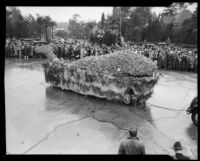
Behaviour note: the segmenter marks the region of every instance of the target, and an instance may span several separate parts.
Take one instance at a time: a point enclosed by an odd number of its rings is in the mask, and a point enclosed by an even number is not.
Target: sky
[[[80,20],[87,21],[94,20],[98,22],[99,21],[100,21],[102,13],[104,12],[105,16],[109,14],[112,14],[112,11],[113,7],[37,7],[19,7],[21,6],[17,7],[21,11],[22,15],[26,15],[31,14],[35,17],[38,12],[40,16],[45,16],[49,15],[54,21],[59,22],[66,22],[70,19],[71,19],[73,14],[78,14],[82,17],[81,18]],[[157,13],[155,14],[159,14],[162,11],[164,7],[154,7],[153,6],[152,11]],[[195,9],[197,5],[197,3],[193,3],[192,5],[188,6],[187,10],[188,9],[191,10],[193,12]]]

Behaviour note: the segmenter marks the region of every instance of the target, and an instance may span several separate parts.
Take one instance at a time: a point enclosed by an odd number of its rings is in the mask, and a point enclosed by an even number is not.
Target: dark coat
[[[145,147],[143,143],[136,137],[129,137],[129,138],[121,143],[118,151],[118,154],[125,155],[131,154],[135,155],[133,154],[138,155],[144,155],[145,153]]]
[[[175,160],[190,160],[190,158],[186,156],[181,153],[176,153],[175,157],[174,155],[173,158]]]
[[[28,48],[25,44],[23,52],[24,57],[25,56],[27,55]]]

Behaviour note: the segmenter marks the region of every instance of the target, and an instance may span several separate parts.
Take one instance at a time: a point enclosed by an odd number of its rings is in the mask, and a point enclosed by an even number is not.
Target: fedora
[[[178,141],[177,140],[174,144],[173,149],[178,150],[182,150],[183,148],[180,142]]]

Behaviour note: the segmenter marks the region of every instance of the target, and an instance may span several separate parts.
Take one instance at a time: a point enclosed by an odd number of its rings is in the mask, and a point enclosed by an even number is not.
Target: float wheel
[[[128,105],[131,103],[131,98],[130,94],[124,94],[123,98],[123,102]]]

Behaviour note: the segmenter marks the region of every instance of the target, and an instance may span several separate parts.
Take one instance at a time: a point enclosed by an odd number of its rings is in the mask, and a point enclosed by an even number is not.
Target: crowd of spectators
[[[100,45],[90,43],[89,41],[68,39],[69,40],[62,41],[58,40],[47,43],[52,46],[54,53],[57,57],[72,61],[88,56],[95,55],[103,55],[112,52],[116,51],[131,50],[150,58],[154,61],[156,61],[159,69],[178,70],[182,71],[186,71],[197,72],[198,64],[197,49],[188,49],[177,46],[164,44],[160,45],[150,44],[137,45],[132,43],[127,42],[122,45],[114,45],[108,46],[104,44]],[[45,44],[39,41],[35,42],[29,41],[24,41],[12,39],[7,39],[5,47],[5,56],[7,57],[28,59],[29,58],[46,58],[45,54],[36,52],[35,48]]]
[[[36,43],[28,41],[25,41],[13,39],[8,39],[6,40],[5,51],[5,57],[12,58],[22,58],[26,59],[31,58],[45,58],[45,56],[46,55],[42,54],[36,52],[35,49],[38,46],[43,44],[41,43]]]

